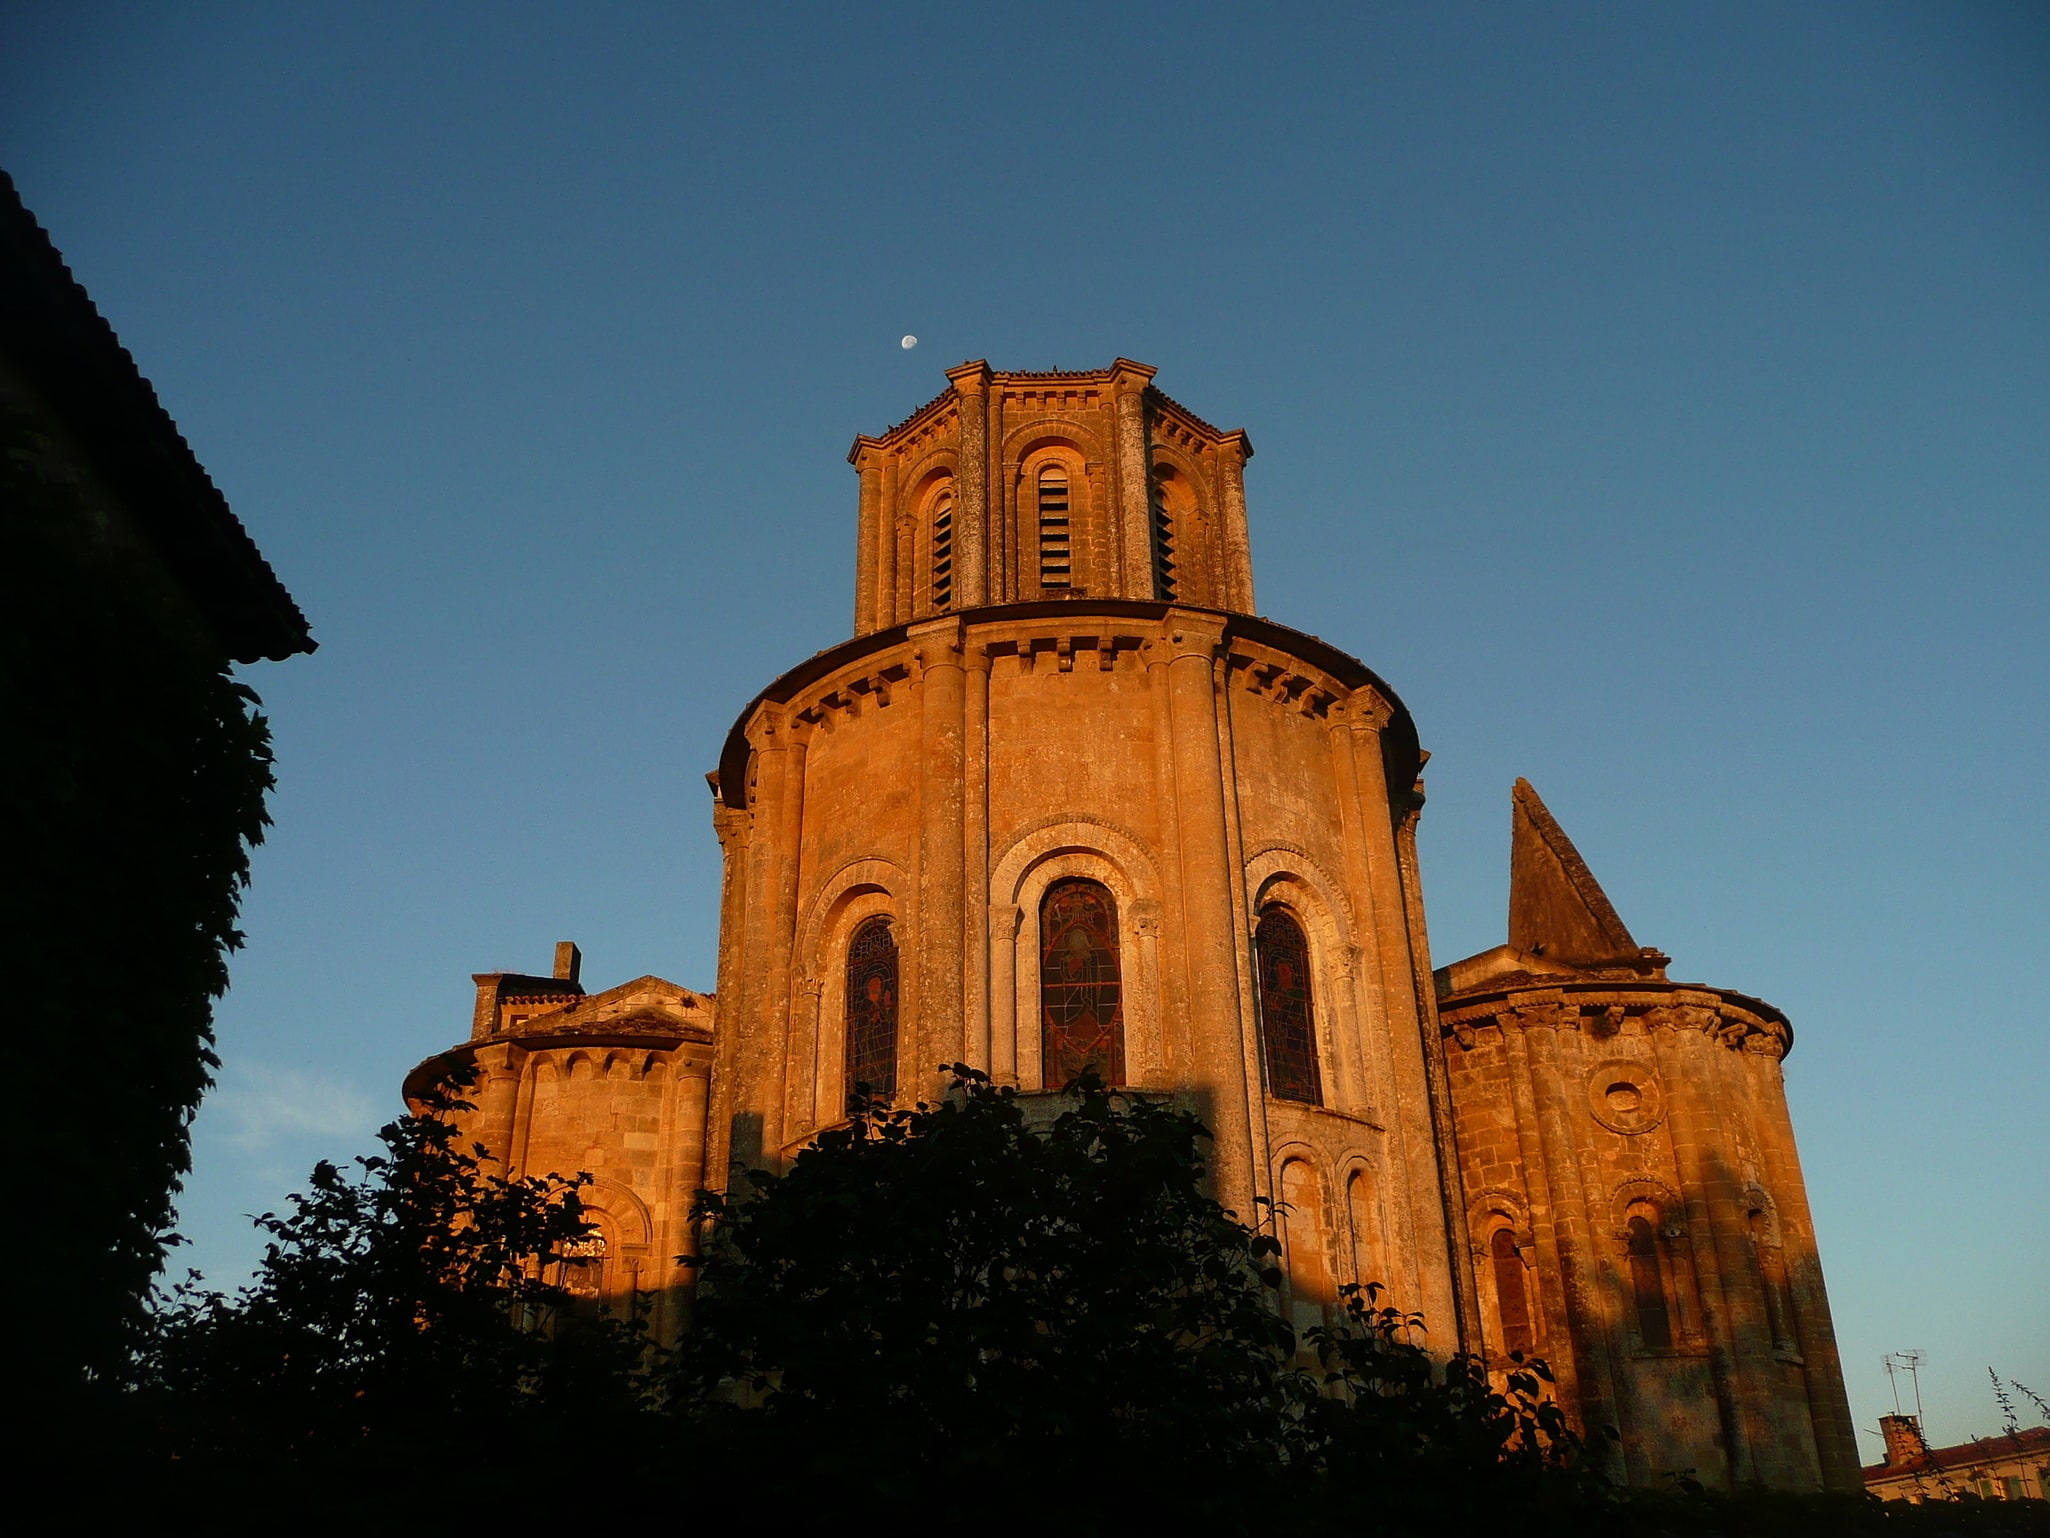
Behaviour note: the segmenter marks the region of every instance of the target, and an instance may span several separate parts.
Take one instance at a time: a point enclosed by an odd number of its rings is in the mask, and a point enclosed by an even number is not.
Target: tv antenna
[[[1919,1369],[1927,1360],[1927,1352],[1917,1349],[1910,1349],[1884,1354],[1882,1364],[1887,1372],[1897,1414],[1902,1412],[1896,1373],[1905,1373],[1910,1379],[1915,1409],[1915,1419],[1918,1426],[1922,1418],[1922,1407],[1919,1394]]]

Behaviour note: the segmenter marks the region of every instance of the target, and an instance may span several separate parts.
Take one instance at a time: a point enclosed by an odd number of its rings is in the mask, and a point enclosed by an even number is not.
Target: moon
[[[900,347],[905,350],[911,350],[919,344],[916,336],[907,334],[900,339]]]

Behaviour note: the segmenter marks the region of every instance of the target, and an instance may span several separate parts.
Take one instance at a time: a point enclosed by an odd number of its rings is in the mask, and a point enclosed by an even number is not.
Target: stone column
[[[1195,1084],[1204,1099],[1202,1111],[1214,1133],[1213,1152],[1216,1197],[1245,1221],[1257,1220],[1252,1198],[1261,1186],[1253,1161],[1251,1093],[1245,1062],[1246,1047],[1230,886],[1237,874],[1230,869],[1214,665],[1223,637],[1222,624],[1209,617],[1171,610],[1162,636],[1153,643],[1166,657],[1178,828],[1177,844],[1182,889],[1187,1008]]]
[[[1705,1081],[1715,1066],[1704,1058],[1718,1049],[1707,1034],[1716,1019],[1714,1010],[1695,1006],[1663,1006],[1649,1011],[1647,1021],[1668,1103],[1672,1145],[1679,1171],[1714,1386],[1724,1434],[1729,1483],[1738,1487],[1761,1478],[1743,1394],[1737,1344],[1739,1329],[1732,1286],[1744,1276],[1743,1236],[1730,1228],[1737,1215],[1713,1102]]]
[[[726,1189],[732,1139],[738,1042],[747,1014],[746,948],[752,812],[715,798],[713,822],[721,848],[723,870],[719,938],[717,996],[725,1027],[716,1032],[713,1050],[712,1095],[708,1113],[704,1179]],[[717,775],[710,776],[718,796]]]
[[[1226,591],[1221,597],[1220,607],[1250,614],[1255,613],[1252,567],[1243,476],[1244,465],[1254,452],[1245,433],[1236,431],[1225,436],[1218,453]]]
[[[477,1110],[471,1122],[475,1129],[474,1141],[481,1143],[497,1163],[496,1175],[512,1176],[514,1121],[525,1051],[508,1043],[498,1043],[477,1050],[474,1060],[484,1082],[476,1096]]]
[[[880,627],[878,595],[879,551],[882,542],[881,474],[876,451],[864,446],[857,449],[856,465],[859,475],[859,507],[856,568],[857,578],[854,624],[856,636],[867,634]]]
[[[899,505],[899,468],[897,456],[892,452],[882,463],[878,523],[878,555],[877,628],[888,628],[903,621],[907,616],[900,587],[900,555],[903,538],[901,526],[902,511]]]
[[[1006,473],[1003,450],[1005,431],[1004,397],[1001,388],[991,388],[986,397],[988,538],[987,574],[983,603],[998,604],[1016,601],[1018,594],[1014,479]]]
[[[1146,600],[1155,599],[1151,548],[1150,468],[1143,394],[1156,370],[1121,358],[1112,367],[1116,425],[1114,541],[1110,541],[1119,567],[1111,595]]]
[[[1022,1025],[1018,1013],[1016,966],[1017,941],[1023,910],[1016,903],[1002,902],[988,905],[988,953],[991,1045],[990,1071],[995,1082],[1001,1085],[1018,1084],[1018,1032]]]
[[[984,1072],[992,1069],[989,955],[988,710],[990,659],[984,647],[971,645],[964,649],[963,852],[962,912],[964,917],[963,1042],[961,1060]]]
[[[987,418],[991,370],[980,361],[947,371],[959,398],[959,441],[956,466],[953,538],[956,609],[968,609],[984,605],[988,600],[990,513]]]
[[[1780,1060],[1746,1065],[1770,1073],[1770,1082],[1759,1086],[1756,1098],[1770,1109],[1762,1137],[1780,1228],[1781,1244],[1822,1481],[1829,1490],[1862,1489],[1861,1467],[1810,1211],[1785,1095]]]
[[[803,731],[793,722],[775,717],[764,731],[758,755],[761,765],[757,780],[760,808],[773,822],[773,831],[763,830],[770,847],[762,864],[763,907],[756,912],[765,919],[759,994],[755,1011],[757,1049],[752,1097],[761,1119],[763,1163],[772,1168],[779,1162],[784,1141],[790,1015],[793,1004],[792,962],[796,927],[805,787],[805,744]]]
[[[1553,1217],[1561,1286],[1581,1366],[1581,1395],[1584,1429],[1620,1425],[1616,1367],[1611,1346],[1615,1324],[1603,1295],[1601,1262],[1591,1231],[1592,1223],[1581,1174],[1582,1153],[1572,1129],[1577,1108],[1559,1064],[1559,1036],[1569,1011],[1556,1005],[1518,1012],[1524,1019],[1519,1035],[1529,1068],[1534,1103],[1554,1204]]]
[[[1407,810],[1397,822],[1397,866],[1403,882],[1404,907],[1407,919],[1434,1129],[1439,1155],[1439,1174],[1449,1258],[1452,1265],[1461,1347],[1471,1351],[1481,1335],[1481,1316],[1477,1282],[1470,1247],[1462,1238],[1467,1200],[1452,1105],[1443,1029],[1438,1013],[1421,887],[1417,834],[1423,791],[1419,780]]]
[[[916,953],[919,982],[916,1026],[909,1034],[916,1056],[899,1078],[900,1090],[924,1096],[938,1091],[937,1065],[963,1057],[963,943],[967,927],[963,914],[965,677],[962,623],[952,616],[913,626],[909,634],[921,694],[920,843]]]
[[[1421,1135],[1432,1126],[1422,1022],[1418,1014],[1414,972],[1381,735],[1392,714],[1391,706],[1361,691],[1349,703],[1353,773],[1367,878],[1366,898],[1373,931],[1395,1104],[1386,1109],[1391,1142],[1400,1149],[1403,1164],[1402,1209],[1422,1276],[1423,1294],[1417,1303],[1430,1319],[1450,1322],[1457,1319],[1451,1264],[1442,1222],[1443,1196],[1435,1139]],[[1449,1339],[1457,1328],[1441,1326]]]
[[[1354,755],[1354,704],[1347,700],[1331,707],[1329,726],[1334,777],[1339,789],[1337,803],[1350,913],[1362,932],[1347,936],[1361,964],[1349,968],[1349,979],[1356,1001],[1352,1019],[1352,1041],[1334,1042],[1334,1055],[1348,1061],[1358,1086],[1356,1102],[1342,1108],[1385,1124],[1388,1106],[1376,1103],[1393,1093],[1376,1069],[1385,1065],[1385,1052],[1369,1053],[1366,1037],[1372,1027],[1386,1031],[1388,1019],[1377,958],[1378,947],[1372,924],[1373,911]],[[1371,740],[1383,706],[1369,693],[1361,701],[1367,740]]]
[[[1572,1317],[1560,1286],[1548,1284],[1562,1273],[1557,1217],[1559,1203],[1543,1141],[1525,1044],[1520,1040],[1527,1025],[1520,1010],[1504,1009],[1497,1017],[1504,1073],[1509,1085],[1517,1150],[1530,1218],[1532,1245],[1535,1255],[1539,1286],[1534,1322],[1539,1326],[1538,1354],[1546,1357],[1554,1371],[1560,1404],[1585,1426],[1588,1398],[1574,1347]],[[1492,1343],[1506,1359],[1506,1340]]]

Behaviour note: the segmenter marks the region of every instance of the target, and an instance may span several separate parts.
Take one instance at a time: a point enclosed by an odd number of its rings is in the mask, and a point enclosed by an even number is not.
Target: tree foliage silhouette
[[[477,1150],[462,1147],[451,1113],[470,1108],[446,1089],[425,1115],[403,1117],[382,1129],[383,1154],[358,1159],[352,1174],[323,1161],[285,1215],[266,1214],[256,1221],[270,1237],[255,1281],[231,1297],[189,1281],[168,1297],[141,1375],[147,1400],[159,1410],[161,1442],[183,1459],[245,1460],[273,1466],[400,1463],[497,1435],[523,1436],[614,1419],[643,1407],[646,1385],[640,1322],[583,1309],[559,1282],[563,1257],[590,1230],[578,1194],[588,1177],[509,1178],[487,1172]]]
[[[707,1229],[695,1318],[676,1360],[676,1399],[713,1436],[773,1445],[785,1464],[886,1497],[998,1470],[1077,1488],[1144,1479],[1153,1491],[1250,1492],[1272,1478],[1370,1474],[1384,1488],[1461,1478],[1475,1499],[1578,1480],[1578,1441],[1543,1392],[1542,1366],[1521,1367],[1498,1387],[1478,1363],[1455,1358],[1448,1374],[1418,1342],[1421,1320],[1374,1304],[1372,1290],[1349,1289],[1343,1316],[1299,1341],[1281,1316],[1276,1241],[1225,1211],[1201,1189],[1207,1133],[1196,1116],[1164,1100],[1112,1090],[1087,1075],[1059,1102],[1020,1096],[959,1064],[940,1103],[896,1110],[870,1103],[796,1157],[786,1173],[751,1172],[742,1191],[700,1198]]]

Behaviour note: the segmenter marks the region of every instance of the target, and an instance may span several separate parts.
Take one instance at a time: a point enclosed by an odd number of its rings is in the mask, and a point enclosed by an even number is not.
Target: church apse
[[[1437,1001],[1469,1245],[1481,1294],[1482,1346],[1496,1362],[1519,1350],[1544,1356],[1557,1371],[1562,1400],[1583,1424],[1619,1427],[1629,1479],[1645,1484],[1688,1470],[1711,1485],[1760,1483],[1779,1488],[1854,1487],[1857,1455],[1780,1071],[1793,1031],[1779,1010],[1745,994],[1667,979],[1667,956],[1636,943],[1569,839],[1527,781],[1513,787],[1509,943],[1440,969]]]
[[[853,1092],[904,1105],[944,1091],[947,1064],[966,1063],[1050,1116],[1076,1072],[1182,1101],[1211,1127],[1210,1181],[1221,1202],[1283,1244],[1289,1313],[1304,1325],[1330,1318],[1346,1283],[1380,1283],[1382,1301],[1426,1316],[1432,1349],[1546,1355],[1576,1419],[1619,1427],[1633,1480],[1691,1467],[1715,1482],[1850,1486],[1857,1475],[1819,1265],[1778,1072],[1792,1031],[1773,1007],[1727,990],[1668,982],[1663,954],[1637,945],[1533,790],[1517,785],[1509,943],[1432,972],[1416,843],[1425,756],[1410,713],[1386,681],[1337,647],[1253,613],[1242,432],[1218,430],[1157,389],[1152,368],[1121,358],[1102,370],[1022,373],[963,363],[940,395],[888,432],[856,438],[854,634],[772,679],[737,716],[708,779],[722,865],[717,1000],[652,978],[586,997],[567,951],[552,978],[485,974],[467,1056],[483,1073],[475,1125],[514,1171],[593,1170],[606,1232],[581,1281],[604,1296],[684,1287],[690,1194],[787,1161],[846,1117]]]

